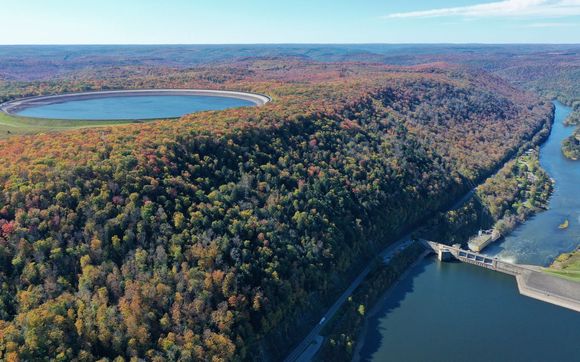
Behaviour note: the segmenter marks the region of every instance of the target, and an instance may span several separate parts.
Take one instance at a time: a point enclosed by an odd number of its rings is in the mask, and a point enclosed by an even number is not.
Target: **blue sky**
[[[0,44],[212,44],[235,43],[580,43],[580,0],[312,0],[138,0],[0,0],[1,22]]]

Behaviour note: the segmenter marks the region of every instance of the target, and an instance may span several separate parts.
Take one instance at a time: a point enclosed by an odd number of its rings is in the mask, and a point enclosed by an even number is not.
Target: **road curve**
[[[284,362],[306,361],[310,361],[317,351],[309,351],[309,347],[314,344],[320,347],[322,338],[319,334],[325,325],[333,318],[336,313],[354,291],[364,280],[371,270],[371,263],[369,263],[351,283],[349,286],[341,295],[324,315],[320,322],[313,327],[313,328],[300,344],[296,346],[292,352],[285,358]],[[381,251],[379,255],[382,260],[385,264],[389,262],[393,256],[400,252],[402,248],[408,247],[412,242],[410,232]]]

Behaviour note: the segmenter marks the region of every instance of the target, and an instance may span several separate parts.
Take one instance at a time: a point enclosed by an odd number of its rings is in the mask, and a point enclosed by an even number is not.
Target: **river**
[[[580,313],[521,296],[513,277],[461,263],[440,263],[428,257],[411,270],[370,313],[359,356],[362,361],[557,361],[580,360]],[[572,250],[580,243],[580,164],[565,159],[560,152],[561,141],[573,132],[573,128],[563,126],[563,121],[571,109],[556,102],[555,120],[551,135],[541,148],[539,161],[556,183],[549,210],[539,214],[520,226],[506,239],[485,251],[490,255],[520,263],[547,265],[560,253]],[[566,230],[559,230],[557,226],[568,218],[571,226]]]
[[[556,182],[553,195],[550,200],[549,210],[538,214],[519,227],[502,242],[490,245],[485,251],[486,255],[496,256],[501,259],[522,264],[548,265],[560,254],[574,249],[580,242],[580,172],[580,162],[567,159],[562,155],[561,148],[562,141],[573,133],[574,128],[564,126],[563,121],[572,110],[556,102],[555,122],[550,137],[542,146],[540,152],[540,164]],[[558,229],[558,225],[562,224],[567,218],[569,222],[569,228],[562,230]]]

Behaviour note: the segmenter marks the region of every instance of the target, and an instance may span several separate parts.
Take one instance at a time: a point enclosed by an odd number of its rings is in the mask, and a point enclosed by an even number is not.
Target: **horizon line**
[[[567,45],[580,46],[580,42],[576,43],[564,42],[555,42],[551,43],[541,42],[250,42],[246,43],[4,43],[0,43],[0,46],[219,46],[248,45]]]

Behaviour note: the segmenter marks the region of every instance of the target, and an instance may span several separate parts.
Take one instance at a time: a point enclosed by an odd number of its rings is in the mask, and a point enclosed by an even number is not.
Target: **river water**
[[[580,313],[521,296],[513,277],[461,263],[439,263],[433,258],[427,258],[414,267],[370,314],[359,356],[362,361],[580,361]],[[562,252],[573,250],[580,242],[580,196],[580,164],[565,159],[560,152],[560,142],[574,131],[562,124],[570,109],[556,102],[555,122],[551,135],[540,151],[540,160],[543,166],[556,181],[555,191],[550,201],[550,209],[529,220],[510,236],[487,251],[491,255],[521,263],[545,265]],[[571,226],[566,230],[559,230],[557,226],[568,218]]]
[[[179,117],[185,114],[202,111],[215,110],[244,106],[254,106],[253,102],[237,98],[195,95],[140,95],[138,96],[116,96],[74,100],[69,100],[57,103],[37,105],[22,109],[17,114],[21,116],[52,119],[83,120],[117,120],[170,118]]]
[[[485,254],[521,264],[548,265],[560,254],[574,249],[580,242],[580,162],[567,159],[561,153],[561,142],[574,132],[574,128],[564,126],[563,121],[572,110],[556,102],[555,122],[550,137],[542,146],[540,152],[540,164],[556,182],[553,195],[550,200],[549,210],[539,213],[518,228],[501,242],[491,245],[485,250]],[[557,227],[567,219],[570,227],[562,231]]]

